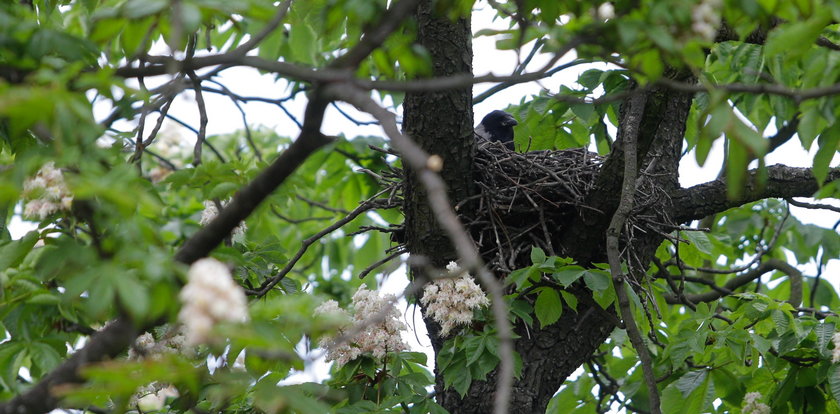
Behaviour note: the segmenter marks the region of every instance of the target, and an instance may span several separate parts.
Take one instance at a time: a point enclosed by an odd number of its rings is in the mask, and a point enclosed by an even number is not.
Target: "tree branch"
[[[625,276],[622,270],[619,249],[619,239],[629,214],[633,207],[636,184],[637,168],[637,140],[645,106],[645,97],[641,95],[635,95],[626,102],[630,105],[622,141],[624,153],[624,159],[623,180],[619,205],[613,215],[606,233],[606,244],[608,260],[613,283],[615,289],[620,312],[626,331],[633,346],[636,350],[642,365],[643,375],[648,389],[651,412],[655,414],[660,413],[660,399],[652,364],[652,360],[635,321],[626,289]]]
[[[700,219],[706,216],[717,213],[752,202],[768,198],[810,197],[820,188],[810,168],[799,168],[782,165],[775,165],[766,168],[767,178],[763,186],[759,186],[759,172],[755,170],[748,171],[744,193],[739,199],[731,200],[727,197],[727,183],[720,179],[691,187],[678,190],[672,197],[672,209],[671,213],[676,222],[683,222]],[[826,183],[840,179],[840,167],[829,170]]]
[[[824,209],[838,213],[840,213],[840,207],[828,204],[812,203],[801,202],[789,197],[785,199],[792,205],[800,208],[813,209]]]
[[[258,289],[252,290],[246,290],[246,294],[262,297],[288,274],[294,266],[302,257],[310,246],[317,241],[328,234],[342,227],[353,220],[361,214],[377,207],[375,201],[377,197],[387,190],[383,190],[363,202],[352,211],[331,225],[304,240],[296,253],[276,275],[264,281]]]
[[[736,93],[746,93],[772,95],[777,95],[791,98],[794,102],[799,103],[806,100],[813,99],[840,94],[840,84],[835,84],[827,86],[804,89],[792,89],[782,85],[774,84],[746,84],[742,83],[720,84],[694,84],[681,82],[662,77],[655,82],[675,90],[694,93],[707,92],[711,90],[721,90]]]
[[[789,301],[795,308],[801,303],[802,297],[802,273],[793,266],[779,259],[771,258],[758,265],[755,269],[734,277],[726,282],[723,287],[715,286],[709,282],[702,283],[712,286],[712,290],[701,294],[685,295],[686,299],[693,303],[706,302],[712,302],[730,294],[735,290],[749,283],[770,271],[777,270],[787,274],[791,281],[791,293]],[[674,294],[664,294],[666,302],[670,304],[680,304],[683,302]]]
[[[327,144],[330,140],[319,131],[328,102],[317,88],[313,93],[307,106],[304,126],[297,140],[287,149],[266,169],[248,185],[238,192],[216,218],[189,238],[175,255],[175,260],[185,264],[190,264],[208,254],[217,246],[273,191],[288,178],[303,161],[316,150]],[[89,339],[86,345],[27,391],[0,405],[0,414],[38,413],[50,411],[58,405],[58,397],[52,392],[55,387],[84,382],[78,371],[86,365],[119,355],[133,342],[139,333],[166,322],[162,320],[150,321],[139,328],[129,317],[121,316]]]

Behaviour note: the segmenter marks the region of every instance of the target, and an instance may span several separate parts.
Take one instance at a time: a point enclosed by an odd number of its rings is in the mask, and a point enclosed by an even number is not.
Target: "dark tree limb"
[[[768,272],[773,270],[777,270],[787,274],[790,279],[791,287],[791,293],[789,301],[794,307],[798,307],[802,300],[802,282],[803,276],[801,272],[793,266],[779,259],[771,258],[762,263],[754,269],[734,277],[726,282],[722,287],[707,281],[701,282],[712,287],[712,290],[701,294],[685,295],[685,299],[693,303],[708,302],[712,302],[733,293],[737,289],[757,279]],[[680,304],[683,302],[674,294],[664,294],[667,303],[672,304]]]
[[[303,130],[296,141],[287,149],[267,168],[248,185],[239,191],[215,219],[195,233],[176,253],[175,260],[188,265],[207,255],[217,246],[273,191],[288,178],[307,157],[331,141],[319,131],[328,102],[316,91],[311,98],[306,110],[307,115]],[[0,414],[39,413],[48,412],[57,407],[59,399],[54,392],[54,388],[84,382],[78,371],[86,365],[118,356],[134,342],[139,333],[166,322],[162,320],[151,321],[140,326],[126,316],[121,316],[91,337],[84,347],[76,352],[29,390],[0,405]]]
[[[730,200],[727,196],[727,183],[721,179],[678,190],[672,196],[672,217],[678,222],[683,222],[700,219],[711,214],[719,213],[744,204],[768,198],[810,197],[820,188],[810,168],[799,168],[782,165],[774,165],[766,168],[767,180],[763,187],[759,186],[757,170],[752,170],[747,173],[744,195],[735,200]],[[840,179],[840,167],[829,170],[826,183]]]
[[[296,253],[277,274],[265,280],[259,288],[253,290],[247,289],[245,294],[261,297],[267,293],[289,273],[306,252],[311,245],[327,235],[349,223],[360,215],[377,207],[375,200],[384,190],[363,202],[352,211],[329,226],[316,233],[304,240]]]
[[[786,198],[786,199],[791,205],[802,208],[811,209],[823,209],[835,212],[840,214],[840,207],[828,204],[814,203],[809,203],[797,201],[790,197]]]

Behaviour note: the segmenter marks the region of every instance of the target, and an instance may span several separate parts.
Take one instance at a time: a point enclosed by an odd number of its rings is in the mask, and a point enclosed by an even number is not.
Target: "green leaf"
[[[242,186],[238,183],[228,182],[222,182],[217,185],[211,189],[207,196],[208,199],[225,199]]]
[[[726,165],[727,195],[730,200],[735,200],[740,198],[743,193],[745,180],[749,159],[747,150],[740,140],[734,139],[729,139],[729,151]]]
[[[572,310],[577,311],[577,307],[578,301],[577,297],[573,294],[567,291],[563,290],[564,291],[560,291],[560,293],[564,301]]]
[[[586,273],[586,269],[579,266],[574,265],[570,266],[565,266],[560,270],[552,274],[552,277],[560,284],[565,287],[570,285],[577,280]]]
[[[587,270],[583,275],[585,283],[588,288],[594,292],[598,292],[607,290],[611,284],[611,279],[608,273],[603,271],[593,270]]]
[[[315,53],[318,49],[317,44],[317,36],[313,29],[311,24],[304,24],[300,22],[297,24],[292,25],[289,35],[289,43],[293,59],[306,64],[314,64],[316,55]]]
[[[701,252],[707,255],[711,255],[713,247],[710,240],[706,233],[699,231],[686,231],[681,233],[683,237],[684,237]]]
[[[840,365],[833,364],[830,369],[829,373],[828,380],[830,387],[831,393],[837,403],[840,403]]]
[[[540,248],[535,246],[536,247],[532,247],[530,257],[533,264],[538,266],[544,263],[546,259],[546,255],[544,251]]]
[[[121,14],[130,19],[137,19],[160,12],[169,6],[169,2],[166,0],[130,0],[122,5]]]
[[[827,350],[827,347],[831,340],[836,328],[834,323],[826,322],[822,322],[824,323],[817,324],[814,330],[817,337],[818,347],[818,351],[823,352]]]
[[[770,57],[781,55],[785,60],[790,60],[801,55],[810,49],[832,18],[831,13],[816,13],[806,21],[787,23],[779,26],[769,33],[765,46],[765,56]]]
[[[677,380],[675,384],[676,388],[682,393],[683,397],[687,397],[705,381],[708,375],[708,372],[704,370],[700,370],[696,371],[689,371]]]
[[[61,363],[62,357],[53,347],[43,342],[32,342],[29,347],[29,354],[34,364],[39,368],[40,372],[46,373],[51,371]]]
[[[813,172],[818,184],[821,186],[825,183],[831,161],[837,154],[840,149],[840,123],[836,122],[827,129],[819,136],[818,145],[819,147],[814,158]]]
[[[557,291],[551,288],[539,288],[540,292],[535,302],[535,314],[540,322],[541,328],[543,328],[556,322],[562,314],[563,304],[559,294]]]
[[[18,266],[32,249],[39,238],[39,233],[36,231],[30,231],[20,239],[0,244],[0,272],[8,268]]]
[[[116,290],[121,303],[129,313],[135,321],[142,321],[149,309],[149,293],[147,287],[143,285],[133,276],[128,274],[123,274],[115,284]]]

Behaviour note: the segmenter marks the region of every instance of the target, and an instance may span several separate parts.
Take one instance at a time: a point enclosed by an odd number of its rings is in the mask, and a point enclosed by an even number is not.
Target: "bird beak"
[[[507,116],[502,122],[502,125],[505,126],[513,126],[518,125],[517,121],[511,116]]]

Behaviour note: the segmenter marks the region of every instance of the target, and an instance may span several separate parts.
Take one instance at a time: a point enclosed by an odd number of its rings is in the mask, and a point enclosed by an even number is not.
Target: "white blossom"
[[[53,162],[48,162],[42,166],[35,176],[25,181],[24,186],[23,197],[26,201],[24,209],[24,216],[29,217],[36,217],[42,220],[50,215],[62,210],[69,210],[72,203],[73,197],[65,183],[61,170],[56,168]]]
[[[164,354],[171,353],[189,354],[189,350],[185,346],[185,337],[180,328],[172,328],[157,342],[150,332],[146,332],[138,337],[133,345],[128,352],[128,360],[137,360],[143,358],[149,358],[154,359],[159,357]]]
[[[421,303],[426,306],[426,314],[441,325],[441,334],[445,336],[458,325],[468,325],[473,319],[473,311],[482,307],[489,305],[489,301],[485,294],[468,273],[464,272],[460,277],[440,279],[426,285]],[[461,272],[455,262],[451,262],[446,266],[452,276]]]
[[[353,297],[353,313],[340,308],[337,302],[332,300],[324,303],[315,310],[316,314],[327,314],[352,319],[352,323],[340,329],[337,337],[326,336],[321,341],[321,346],[327,350],[326,361],[334,361],[338,366],[342,366],[364,354],[369,354],[378,359],[384,358],[388,352],[396,352],[408,349],[400,334],[406,327],[404,323],[399,320],[399,312],[392,304],[397,300],[392,294],[381,298],[377,292],[368,290],[365,286],[361,286]],[[338,340],[343,334],[359,331],[347,340]]]
[[[597,10],[597,17],[600,19],[605,20],[614,18],[615,16],[614,6],[609,2],[605,2],[600,5]]]
[[[834,347],[832,353],[832,363],[836,363],[840,362],[840,332],[837,332],[833,334],[832,340]]]
[[[188,273],[188,283],[180,292],[179,297],[183,305],[178,317],[183,326],[187,345],[194,345],[206,342],[214,325],[221,321],[240,322],[248,319],[247,304],[244,292],[241,287],[234,282],[226,265],[212,258],[204,258],[193,263]]]
[[[202,213],[199,223],[200,225],[204,226],[210,223],[219,213],[218,209],[215,202],[211,200],[208,200],[203,203],[205,208]],[[247,228],[246,222],[241,222],[232,232],[231,237],[232,241],[240,243],[244,241]],[[221,202],[223,208],[228,202]]]
[[[742,414],[770,414],[770,407],[766,404],[757,401],[764,397],[758,392],[751,392],[744,395],[744,400],[745,404],[742,410]]]
[[[130,405],[137,408],[142,412],[152,412],[161,411],[164,407],[167,398],[177,398],[179,394],[176,388],[170,385],[165,385],[154,382],[139,389],[132,397],[130,401]]]
[[[721,23],[721,18],[718,10],[722,7],[721,0],[703,0],[692,9],[692,31],[693,31],[707,41],[713,41],[716,36],[719,27]]]

